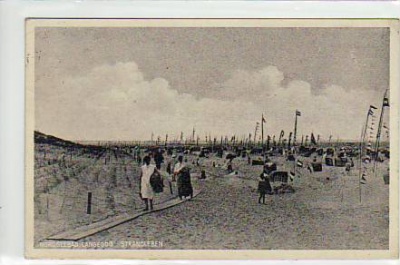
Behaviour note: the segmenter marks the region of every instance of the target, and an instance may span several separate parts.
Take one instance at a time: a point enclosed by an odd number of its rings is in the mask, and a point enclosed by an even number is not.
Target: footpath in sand
[[[134,210],[130,213],[126,213],[107,218],[106,219],[76,228],[72,229],[53,235],[49,237],[45,240],[41,241],[39,245],[49,247],[56,247],[70,245],[74,245],[65,242],[71,241],[75,241],[83,239],[90,236],[117,226],[133,220],[142,216],[167,209],[188,201],[194,198],[201,193],[201,184],[198,180],[194,180],[192,185],[193,185],[193,198],[187,198],[179,199],[177,195],[168,200],[154,205],[154,209],[151,211],[138,210]]]

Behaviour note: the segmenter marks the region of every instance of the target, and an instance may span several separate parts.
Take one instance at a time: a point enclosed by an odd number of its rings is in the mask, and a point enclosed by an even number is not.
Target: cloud
[[[258,71],[236,71],[230,79],[217,86],[213,95],[218,98],[231,100],[237,98],[254,104],[253,108],[259,113],[263,112],[267,119],[267,133],[272,134],[278,134],[281,128],[287,131],[293,131],[294,123],[294,114],[296,109],[300,110],[302,114],[298,121],[298,136],[309,134],[313,131],[315,134],[319,134],[326,139],[331,135],[345,139],[357,139],[359,137],[364,120],[370,104],[379,106],[383,95],[380,91],[376,91],[350,88],[346,89],[336,85],[331,85],[319,90],[317,95],[309,83],[301,80],[292,80],[283,86],[284,74],[274,66],[268,66]]]
[[[299,122],[299,135],[313,132],[327,138],[331,134],[346,138],[357,138],[361,129],[365,114],[370,104],[378,104],[381,96],[372,90],[359,94],[358,90],[345,89],[338,86],[329,86],[317,95],[312,92],[310,84],[300,80],[294,80],[283,86],[284,75],[276,66],[268,66],[256,71],[239,70],[233,73],[229,79],[214,85],[213,93],[205,98],[197,98],[190,94],[180,93],[169,85],[168,81],[162,78],[147,79],[135,62],[97,66],[89,72],[67,78],[44,97],[40,94],[42,87],[37,87],[36,112],[36,129],[68,139],[77,140],[148,140],[153,132],[164,140],[165,134],[169,133],[169,139],[173,139],[183,131],[185,136],[190,135],[194,126],[202,139],[208,132],[218,138],[222,135],[230,136],[235,134],[240,137],[254,132],[255,123],[260,120],[262,112],[266,118],[265,134],[278,134],[282,128],[287,132],[293,129],[294,111],[298,108],[302,113]]]

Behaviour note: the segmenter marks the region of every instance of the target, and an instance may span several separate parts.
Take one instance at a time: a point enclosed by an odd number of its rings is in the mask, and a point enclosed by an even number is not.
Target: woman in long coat
[[[190,170],[189,168],[185,166],[186,167],[182,168],[178,175],[177,181],[178,193],[179,198],[182,199],[182,197],[185,197],[190,196],[191,199],[193,196],[193,188],[191,182]]]
[[[174,170],[174,174],[177,176],[177,180],[178,194],[179,198],[190,196],[192,199],[193,195],[193,188],[191,182],[190,170],[183,161],[183,156],[179,156],[178,158],[178,162],[175,166]]]

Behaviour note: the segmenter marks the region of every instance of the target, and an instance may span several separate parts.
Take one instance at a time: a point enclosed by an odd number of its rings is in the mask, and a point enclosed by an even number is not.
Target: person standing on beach
[[[258,203],[261,204],[261,200],[262,200],[262,204],[265,204],[265,195],[268,194],[272,194],[272,189],[269,178],[269,174],[267,166],[265,164],[263,172],[260,175],[258,179],[259,180],[258,187],[258,191],[260,195],[259,198]]]
[[[233,158],[229,158],[227,161],[226,166],[228,173],[234,172],[233,171],[233,164],[232,166],[233,162]]]
[[[164,157],[163,157],[161,149],[158,149],[155,154],[154,157],[154,159],[156,164],[156,168],[159,170],[161,169],[161,165],[164,161]]]
[[[185,163],[183,161],[183,156],[181,155],[178,156],[178,161],[174,166],[173,174],[174,176],[174,180],[176,180],[176,177],[185,166]]]
[[[148,211],[149,209],[149,203],[150,205],[150,210],[153,210],[153,204],[154,192],[150,182],[151,175],[157,170],[155,166],[150,164],[151,159],[148,155],[143,158],[144,163],[141,168],[140,182],[140,195],[142,199],[143,199],[145,203],[145,207],[144,211]]]

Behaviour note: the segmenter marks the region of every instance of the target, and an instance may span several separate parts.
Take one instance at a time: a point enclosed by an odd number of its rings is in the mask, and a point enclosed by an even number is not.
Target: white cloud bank
[[[201,138],[210,133],[218,138],[222,135],[247,135],[254,132],[255,123],[260,120],[263,112],[266,119],[265,134],[278,135],[282,128],[287,132],[293,130],[295,109],[301,110],[302,115],[299,119],[298,140],[304,134],[315,133],[326,139],[332,134],[335,138],[339,136],[343,139],[358,139],[361,127],[370,103],[379,106],[382,97],[381,93],[359,89],[347,90],[337,86],[330,86],[322,90],[318,95],[313,93],[309,84],[300,80],[291,81],[283,87],[284,74],[272,65],[257,71],[249,71],[239,70],[232,74],[230,79],[216,85],[213,93],[207,98],[197,98],[193,95],[180,93],[169,86],[168,81],[162,78],[147,80],[135,62],[111,64],[94,68],[91,72],[66,79],[51,94],[36,98],[36,129],[63,138],[75,140],[143,140],[150,139],[152,132],[164,139],[166,132],[171,140],[183,131],[185,136],[190,135],[194,125]],[[40,87],[36,91],[40,95]]]

